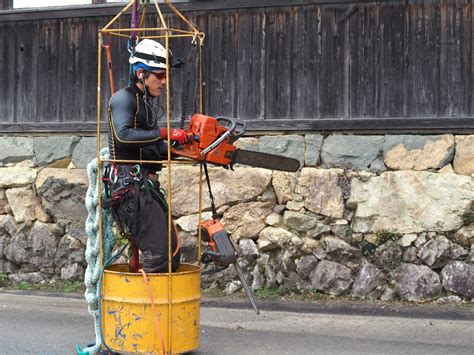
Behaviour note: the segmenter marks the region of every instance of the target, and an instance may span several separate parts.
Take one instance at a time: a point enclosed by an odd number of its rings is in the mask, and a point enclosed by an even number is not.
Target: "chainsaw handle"
[[[234,118],[222,117],[218,117],[215,119],[219,122],[218,123],[226,127],[228,126],[222,123],[226,122],[230,124],[229,132],[230,130],[232,135],[231,139],[231,143],[232,143],[238,139],[245,133],[247,122]]]
[[[200,155],[203,156],[205,155],[218,146],[226,139],[230,137],[231,144],[233,142],[242,136],[245,131],[246,123],[242,121],[233,118],[221,117],[216,118],[219,124],[226,122],[230,125],[222,125],[228,130],[207,147],[201,151]],[[241,127],[235,135],[234,132],[238,126]]]

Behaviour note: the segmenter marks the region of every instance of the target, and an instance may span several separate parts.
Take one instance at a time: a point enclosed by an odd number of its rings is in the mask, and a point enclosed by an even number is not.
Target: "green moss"
[[[255,291],[255,294],[260,297],[263,298],[271,299],[280,297],[288,294],[289,292],[286,288],[276,287],[264,287]]]
[[[401,238],[401,234],[393,232],[386,230],[379,230],[374,234],[376,234],[377,242],[379,245],[384,243],[388,241],[396,241]]]
[[[396,269],[399,265],[400,267],[401,260],[393,259],[391,259],[383,264],[382,269],[384,271],[387,273],[389,273]]]
[[[311,288],[310,290],[301,294],[296,296],[296,299],[304,301],[318,301],[327,300],[329,296],[326,294],[320,292],[316,289],[315,288]]]
[[[14,283],[10,281],[5,282],[3,286],[9,289],[21,290],[32,291],[60,292],[70,293],[81,292],[85,291],[85,286],[83,281],[65,281],[61,280],[47,283],[34,284],[26,282]]]

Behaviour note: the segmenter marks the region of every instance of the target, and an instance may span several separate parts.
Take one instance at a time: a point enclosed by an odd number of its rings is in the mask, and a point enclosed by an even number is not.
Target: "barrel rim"
[[[201,272],[201,266],[199,265],[187,263],[182,263],[179,265],[185,265],[194,268],[194,270],[190,270],[181,272],[175,272],[171,273],[171,277],[181,275],[185,275],[199,273]],[[123,263],[117,263],[119,264],[114,264],[109,266],[104,269],[104,273],[110,274],[121,275],[127,275],[134,276],[141,275],[140,273],[124,272],[111,270],[108,268],[112,267],[123,266],[127,266],[127,264]],[[152,276],[164,276],[169,277],[170,273],[147,273],[147,275]]]

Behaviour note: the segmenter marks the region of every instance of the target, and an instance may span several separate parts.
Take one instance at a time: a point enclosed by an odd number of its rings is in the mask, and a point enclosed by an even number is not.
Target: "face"
[[[160,96],[162,92],[166,85],[166,71],[164,70],[157,70],[152,72],[148,72],[148,75],[145,75],[144,82],[147,88],[149,95],[153,96],[154,97]]]

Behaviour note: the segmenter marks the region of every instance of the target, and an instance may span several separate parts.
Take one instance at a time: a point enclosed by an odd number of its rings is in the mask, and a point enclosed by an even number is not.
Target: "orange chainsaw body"
[[[206,160],[209,163],[221,165],[228,165],[232,164],[232,154],[236,149],[231,142],[231,136],[228,137],[215,148],[210,151],[206,154],[202,156],[201,152],[214,142],[223,134],[227,132],[228,128],[220,124],[216,118],[200,114],[194,114],[191,120],[187,131],[190,138],[190,142],[185,144],[178,149],[172,147],[172,153],[175,155],[184,157],[200,161]]]

